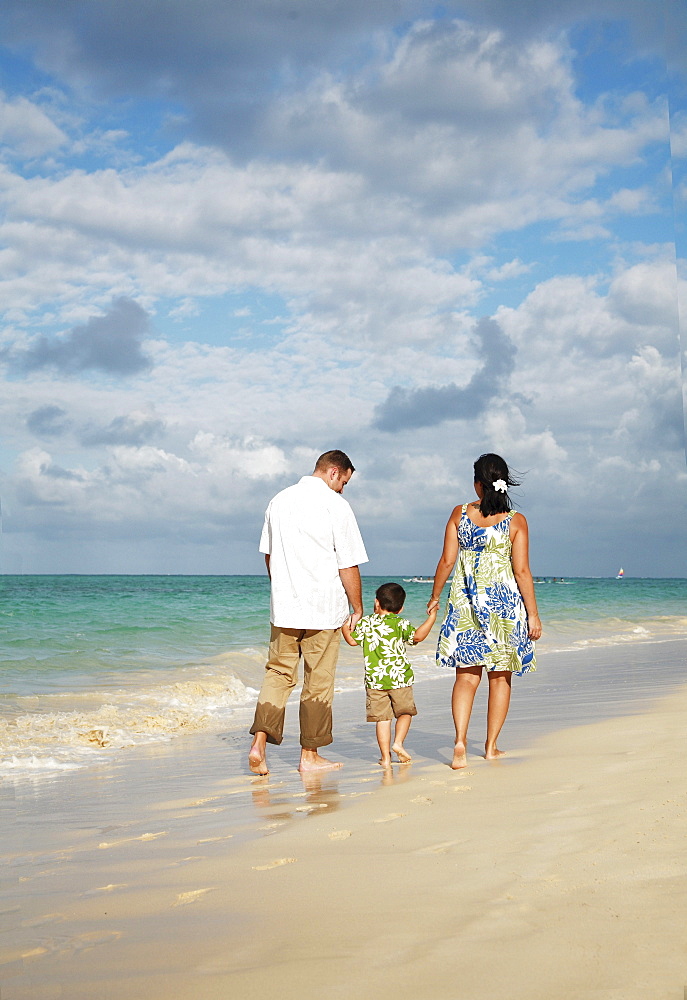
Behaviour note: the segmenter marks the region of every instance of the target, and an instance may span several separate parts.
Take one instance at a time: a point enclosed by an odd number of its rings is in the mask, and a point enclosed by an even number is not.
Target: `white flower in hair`
[[[494,490],[500,492],[507,492],[507,484],[504,480],[501,479],[494,481],[492,485]]]

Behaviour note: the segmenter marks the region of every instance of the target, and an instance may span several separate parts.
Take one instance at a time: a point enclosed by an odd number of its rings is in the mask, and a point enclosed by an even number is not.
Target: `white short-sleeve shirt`
[[[348,600],[338,570],[367,562],[367,555],[353,511],[342,495],[333,490],[319,477],[305,475],[299,482],[277,494],[268,505],[260,543],[260,552],[270,555],[271,597],[271,623],[282,628],[307,629],[333,629],[339,627],[349,614]]]

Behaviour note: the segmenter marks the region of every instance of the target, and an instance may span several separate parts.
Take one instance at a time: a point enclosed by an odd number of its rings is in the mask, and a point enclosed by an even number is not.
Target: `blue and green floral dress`
[[[528,623],[524,604],[513,573],[511,557],[510,525],[514,510],[492,527],[479,527],[468,517],[465,503],[458,527],[459,552],[437,650],[437,661],[439,665],[455,668],[483,665],[490,671],[509,671],[519,675],[536,669],[534,647],[528,636]]]

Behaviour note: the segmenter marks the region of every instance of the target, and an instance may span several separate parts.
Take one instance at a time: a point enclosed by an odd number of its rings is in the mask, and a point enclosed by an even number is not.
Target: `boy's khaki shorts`
[[[376,722],[389,721],[401,715],[408,715],[413,716],[418,713],[415,705],[412,685],[400,688],[385,690],[381,690],[366,688],[366,716],[368,722]]]

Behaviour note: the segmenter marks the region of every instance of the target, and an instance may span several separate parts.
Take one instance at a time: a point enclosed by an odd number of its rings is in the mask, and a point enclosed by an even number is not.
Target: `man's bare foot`
[[[406,751],[402,744],[394,743],[391,748],[398,758],[400,763],[410,763],[412,759],[411,755]]]
[[[264,776],[269,774],[269,771],[264,750],[259,748],[254,741],[248,756],[249,769],[254,774]]]
[[[466,745],[461,741],[456,741],[454,748],[454,752],[452,761],[450,765],[452,769],[459,769],[467,766]]]
[[[323,757],[315,750],[302,750],[301,757],[298,769],[299,772],[316,771],[331,770],[340,768],[344,765],[340,762],[333,762]]]
[[[485,745],[485,759],[489,760],[492,759],[496,759],[502,756],[506,755],[506,752],[500,750],[495,747],[487,749]]]
[[[390,757],[384,758],[386,757],[382,757],[378,760],[378,764],[383,767],[391,767],[392,761]]]

